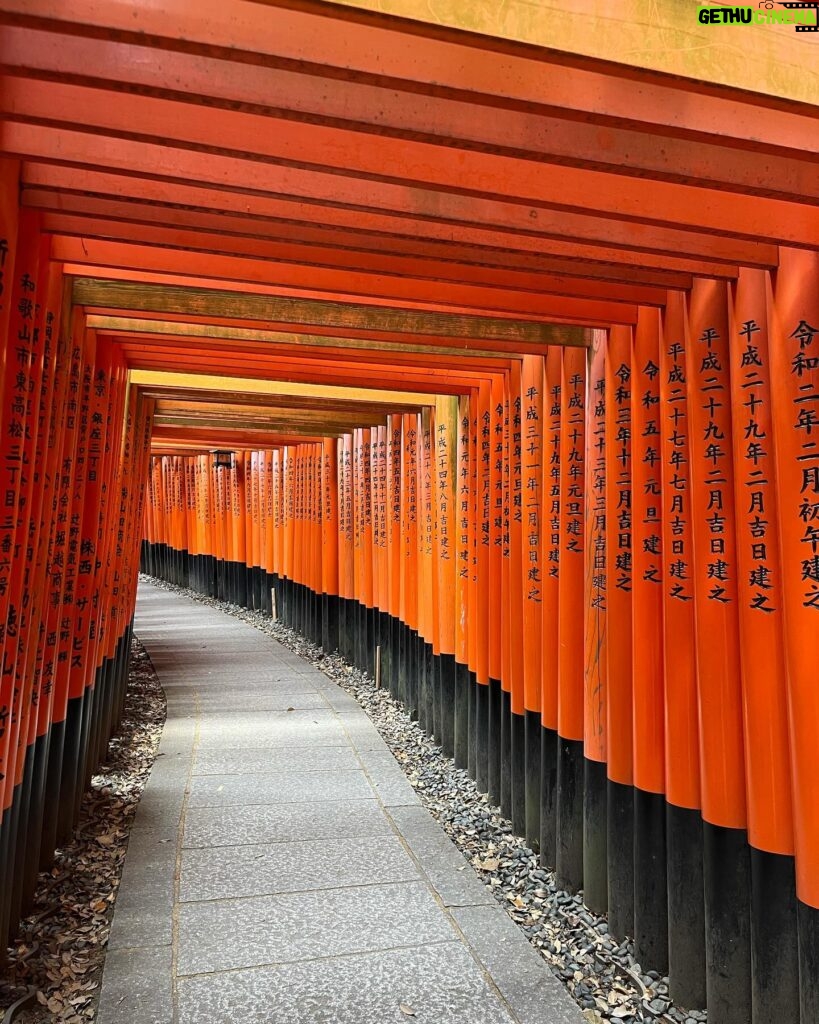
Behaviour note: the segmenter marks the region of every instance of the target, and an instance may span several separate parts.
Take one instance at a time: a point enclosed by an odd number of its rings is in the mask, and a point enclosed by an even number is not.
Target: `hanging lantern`
[[[233,469],[233,459],[234,453],[230,450],[212,450],[214,468],[219,469]]]

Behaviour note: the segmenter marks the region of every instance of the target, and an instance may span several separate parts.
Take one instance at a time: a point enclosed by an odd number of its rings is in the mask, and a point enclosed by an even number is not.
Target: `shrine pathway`
[[[270,1024],[388,1024],[413,1021],[440,1024],[583,1024],[579,1009],[420,802],[374,726],[352,698],[302,658],[240,620],[153,585],[141,583],[135,631],[148,650],[168,700],[168,715],[157,760],[137,812],[115,910],[97,1024]]]

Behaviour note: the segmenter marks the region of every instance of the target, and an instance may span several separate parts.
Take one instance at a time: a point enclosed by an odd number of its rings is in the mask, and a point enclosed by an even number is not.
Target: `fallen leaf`
[[[399,1005],[401,1012],[407,1016],[416,1016],[415,1010],[410,1006],[406,1004],[402,1003]]]
[[[497,858],[486,858],[482,860],[478,860],[476,866],[479,870],[492,872],[497,870],[500,862]]]

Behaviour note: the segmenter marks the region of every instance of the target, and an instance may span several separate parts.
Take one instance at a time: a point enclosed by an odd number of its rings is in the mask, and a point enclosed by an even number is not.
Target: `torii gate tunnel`
[[[83,791],[118,725],[124,693],[138,570],[274,614],[379,677],[529,839],[565,889],[580,890],[617,937],[633,936],[642,968],[669,972],[673,998],[719,1024],[815,1024],[819,1017],[819,261],[819,38],[784,24],[702,24],[693,4],[600,3],[471,5],[359,0],[0,0],[0,334],[0,648],[0,930],[5,941],[31,903],[38,870],[71,835]]]

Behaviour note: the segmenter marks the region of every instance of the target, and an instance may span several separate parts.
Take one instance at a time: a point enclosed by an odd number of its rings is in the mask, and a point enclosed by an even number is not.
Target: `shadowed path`
[[[581,1012],[421,804],[382,739],[356,702],[312,665],[245,623],[179,595],[142,583],[135,630],[149,652],[168,699],[168,715],[157,760],[137,813],[116,906],[103,982],[98,1024],[263,1024],[389,1024],[411,1020],[441,1024],[582,1024]]]

